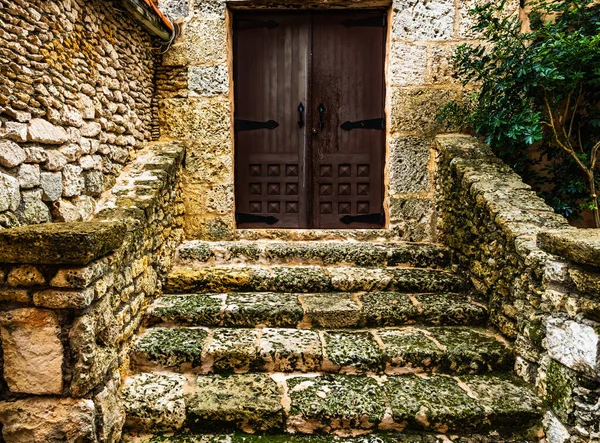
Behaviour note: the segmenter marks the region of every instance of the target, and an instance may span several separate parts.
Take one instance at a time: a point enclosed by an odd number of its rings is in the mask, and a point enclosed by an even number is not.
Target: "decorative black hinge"
[[[371,119],[352,122],[348,121],[344,122],[340,127],[345,130],[360,129],[364,129],[385,130],[385,122],[383,118],[378,119]]]
[[[276,217],[270,216],[264,216],[244,213],[236,212],[235,215],[237,223],[264,223],[268,225],[272,225],[280,221]]]
[[[240,20],[236,22],[235,28],[239,30],[244,30],[251,29],[262,28],[275,29],[280,24],[272,20],[253,20],[249,19],[247,20]]]
[[[385,216],[383,212],[379,213],[375,213],[359,215],[354,216],[350,215],[346,215],[340,218],[340,221],[345,224],[358,223],[379,224],[383,225],[385,221]]]
[[[387,27],[386,15],[379,15],[362,19],[347,19],[342,22],[343,26],[350,28],[351,27]]]
[[[235,131],[248,131],[262,129],[267,129],[271,130],[276,128],[280,125],[276,121],[270,120],[265,122],[246,120],[239,119],[235,119]]]

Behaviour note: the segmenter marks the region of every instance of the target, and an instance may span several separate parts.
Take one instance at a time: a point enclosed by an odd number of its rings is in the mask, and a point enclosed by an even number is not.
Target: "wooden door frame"
[[[390,208],[390,187],[389,172],[390,168],[391,116],[391,99],[389,91],[389,71],[391,50],[393,13],[391,0],[370,0],[358,3],[352,3],[348,4],[343,0],[333,3],[324,4],[321,0],[274,0],[231,0],[226,3],[225,17],[227,30],[227,60],[229,76],[229,85],[230,117],[233,122],[235,118],[234,69],[233,51],[234,31],[234,13],[239,12],[281,12],[340,11],[380,10],[386,14],[387,24],[385,36],[384,73],[384,114],[385,124],[383,172],[383,210],[385,217],[384,226],[380,229],[389,230],[391,225]],[[231,125],[232,150],[231,159],[233,166],[233,185],[235,188],[235,159],[236,149],[234,125]],[[321,231],[324,229],[308,228],[310,229],[279,228],[283,230],[295,231],[310,230]],[[261,230],[269,228],[239,228],[234,220],[236,230]],[[339,229],[339,231],[369,231],[378,229]],[[312,167],[310,154],[306,160],[308,167]],[[236,203],[234,198],[233,209],[235,215]],[[309,91],[311,90],[310,79],[309,75]],[[313,210],[309,205],[309,214]]]

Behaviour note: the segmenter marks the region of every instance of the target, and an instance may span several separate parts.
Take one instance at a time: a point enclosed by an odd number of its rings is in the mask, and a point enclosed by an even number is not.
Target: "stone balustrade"
[[[117,179],[115,186],[101,197],[96,213],[89,222],[59,223],[26,226],[0,231],[0,331],[2,340],[3,376],[0,382],[0,421],[3,425],[3,436],[8,442],[55,441],[119,441],[125,413],[117,400],[117,391],[120,385],[120,368],[126,366],[126,357],[130,339],[139,325],[145,305],[161,290],[160,278],[170,267],[172,255],[181,240],[183,207],[178,179],[184,151],[182,146],[171,143],[154,143],[145,148]]]
[[[517,356],[515,370],[522,378],[534,384],[540,396],[545,399],[550,409],[545,420],[548,441],[554,443],[596,441],[600,436],[600,233],[594,229],[574,229],[549,207],[507,166],[494,156],[490,148],[467,136],[438,136],[436,143],[439,159],[436,188],[440,223],[438,228],[444,241],[453,248],[457,262],[467,273],[477,290],[489,298],[491,322],[507,337],[513,340]]]

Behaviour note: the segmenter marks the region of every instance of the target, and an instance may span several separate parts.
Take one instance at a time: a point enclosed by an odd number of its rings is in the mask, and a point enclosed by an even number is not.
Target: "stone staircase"
[[[287,241],[187,242],[178,249],[176,265],[164,285],[164,293],[148,310],[144,327],[130,353],[131,374],[121,389],[127,412],[125,441],[172,442],[280,442],[317,443],[333,441],[354,442],[465,442],[536,441],[541,408],[533,392],[512,376],[513,356],[509,343],[487,326],[486,306],[472,293],[466,281],[451,271],[449,252],[439,245],[342,241],[291,242]]]

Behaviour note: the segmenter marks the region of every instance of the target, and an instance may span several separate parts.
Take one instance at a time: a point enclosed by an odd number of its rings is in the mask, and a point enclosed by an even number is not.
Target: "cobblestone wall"
[[[0,331],[2,347],[2,377],[0,381],[0,420],[3,438],[8,442],[118,442],[125,416],[116,394],[121,380],[119,369],[129,367],[126,360],[129,340],[137,328],[148,301],[161,290],[160,279],[170,267],[173,254],[183,235],[183,207],[179,180],[184,151],[178,144],[152,144],[138,153],[136,160],[124,169],[110,192],[103,197],[91,221],[82,223],[51,223],[0,230]]]
[[[96,200],[104,190],[110,188],[123,168],[156,132],[152,125],[151,101],[154,90],[153,83],[155,58],[150,37],[127,16],[118,9],[119,2],[99,0],[0,0],[0,149],[0,229],[50,221],[75,221],[87,218],[93,211]]]
[[[470,30],[471,21],[467,12],[481,0],[394,0],[328,1],[259,0],[251,2],[228,1],[230,9],[291,8],[333,9],[338,8],[387,8],[390,15],[387,41],[386,84],[387,151],[386,170],[386,205],[389,215],[389,228],[402,239],[422,241],[434,239],[436,222],[433,179],[435,163],[432,147],[434,134],[448,130],[436,123],[437,110],[451,99],[461,99],[463,87],[453,76],[449,58],[459,44],[477,38]],[[189,146],[185,173],[186,234],[191,238],[227,239],[234,237],[233,134],[231,128],[232,111],[230,33],[230,20],[223,0],[160,0],[159,7],[182,21],[183,34],[165,55],[157,76],[157,89],[162,136],[186,141]],[[508,13],[519,13],[518,1],[510,1]]]
[[[513,171],[494,156],[488,147],[467,136],[444,136],[435,139],[440,161],[436,181],[437,204],[440,215],[440,230],[443,240],[454,249],[458,264],[467,271],[477,290],[489,299],[491,322],[507,337],[513,340],[517,357],[515,369],[520,376],[537,387],[540,396],[546,400],[550,409],[545,421],[549,443],[598,441],[600,437],[600,283],[600,233],[596,230],[576,230],[544,203]]]

